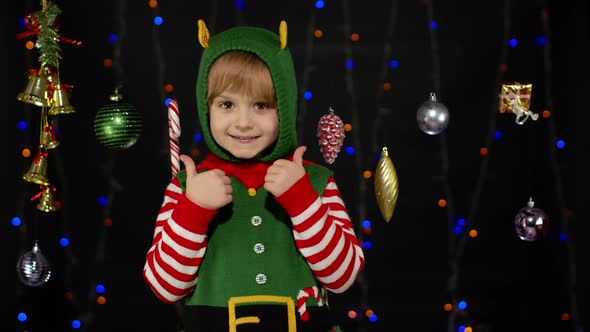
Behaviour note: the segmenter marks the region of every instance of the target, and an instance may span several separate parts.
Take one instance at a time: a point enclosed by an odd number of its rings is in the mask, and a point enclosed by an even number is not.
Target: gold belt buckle
[[[229,332],[237,332],[237,326],[242,324],[253,323],[260,323],[260,317],[256,316],[247,316],[236,318],[236,305],[247,303],[256,303],[265,302],[286,304],[287,308],[288,328],[288,332],[296,332],[296,326],[295,305],[294,301],[291,297],[267,295],[255,295],[249,296],[231,297],[228,301],[229,323]]]

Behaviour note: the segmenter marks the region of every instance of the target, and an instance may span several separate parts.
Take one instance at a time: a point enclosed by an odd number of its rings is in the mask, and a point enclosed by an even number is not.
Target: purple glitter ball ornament
[[[520,209],[516,214],[514,221],[514,226],[517,236],[522,240],[530,242],[540,240],[546,237],[548,233],[548,218],[546,214],[543,210],[534,207],[534,203],[531,197],[526,207]]]

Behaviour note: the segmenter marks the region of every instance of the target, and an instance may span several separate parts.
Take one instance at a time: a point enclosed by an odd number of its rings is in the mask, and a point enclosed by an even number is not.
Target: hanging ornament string
[[[357,179],[358,186],[355,189],[356,195],[357,217],[355,219],[359,221],[366,220],[368,215],[366,202],[367,198],[368,186],[367,182],[362,175],[365,163],[364,158],[361,139],[361,135],[351,135],[352,146],[356,146],[354,164],[355,168],[354,171],[358,174]],[[359,116],[362,112],[358,108],[358,97],[352,70],[346,70],[345,75],[345,80],[346,92],[350,99],[346,102],[350,107],[351,120],[352,128],[361,128],[361,120]],[[360,290],[358,307],[363,311],[370,308],[369,299],[369,288],[368,279],[364,271],[361,271],[357,279]],[[342,1],[341,6],[343,23],[342,23],[344,35],[347,39],[352,33],[350,1]],[[344,42],[344,49],[345,58],[353,63],[353,57],[352,46],[350,42]],[[361,231],[359,234],[359,240],[364,243],[364,235]]]
[[[179,113],[178,102],[174,99],[170,99],[168,106],[168,119],[169,137],[171,165],[171,173],[173,179],[180,168],[179,145],[179,139],[181,132]]]

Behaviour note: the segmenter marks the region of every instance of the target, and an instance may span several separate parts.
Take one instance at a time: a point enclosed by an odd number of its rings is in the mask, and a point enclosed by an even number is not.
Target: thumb
[[[184,164],[187,177],[189,177],[193,175],[195,171],[195,166],[194,162],[191,157],[190,157],[186,155],[180,155],[179,157],[183,164]]]
[[[295,151],[293,155],[293,162],[294,162],[298,165],[302,166],[303,155],[307,148],[305,147],[307,146],[299,146]]]

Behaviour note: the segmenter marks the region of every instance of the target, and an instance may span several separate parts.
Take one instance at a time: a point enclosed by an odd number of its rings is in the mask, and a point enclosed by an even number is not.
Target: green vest
[[[288,296],[296,302],[299,291],[308,287],[317,286],[317,282],[305,259],[298,250],[293,237],[291,220],[287,213],[263,187],[259,188],[254,196],[250,196],[246,187],[232,176],[233,202],[220,209],[209,225],[207,250],[198,271],[198,279],[195,291],[186,300],[185,305],[201,305],[227,307],[229,298],[242,296],[263,295]],[[304,165],[313,187],[318,194],[322,194],[332,171],[319,165]],[[186,174],[182,171],[177,174],[184,192]],[[312,306],[317,305],[315,299],[311,298],[305,303]]]

